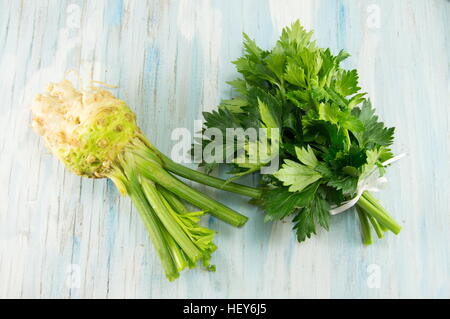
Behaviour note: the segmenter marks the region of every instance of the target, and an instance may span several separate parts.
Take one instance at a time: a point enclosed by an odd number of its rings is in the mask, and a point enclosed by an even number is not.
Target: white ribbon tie
[[[388,182],[387,178],[380,176],[379,169],[376,167],[372,172],[358,182],[356,196],[352,199],[343,203],[341,206],[336,206],[331,209],[330,212],[331,215],[335,215],[343,212],[353,207],[359,200],[365,191],[378,192],[386,186]],[[382,163],[382,166],[386,166],[391,164],[403,158],[407,154],[402,153]]]

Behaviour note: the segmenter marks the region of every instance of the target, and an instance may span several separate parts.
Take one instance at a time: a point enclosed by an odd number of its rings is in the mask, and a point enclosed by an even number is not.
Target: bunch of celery
[[[319,48],[312,39],[312,32],[307,32],[298,21],[290,27],[285,28],[275,46],[269,50],[263,50],[245,34],[245,54],[234,62],[241,77],[229,83],[236,91],[234,98],[222,102],[218,110],[204,113],[205,129],[214,128],[221,130],[225,138],[227,128],[279,130],[279,137],[274,138],[269,135],[269,143],[278,143],[277,152],[255,154],[259,144],[248,139],[244,142],[235,141],[235,159],[232,163],[234,178],[259,171],[277,156],[282,164],[281,168],[273,174],[262,176],[262,196],[254,193],[254,202],[262,206],[266,213],[266,220],[281,219],[292,216],[298,241],[302,241],[316,233],[317,224],[328,230],[331,212],[337,213],[355,202],[362,230],[364,244],[371,244],[371,228],[380,238],[387,229],[396,234],[400,231],[400,227],[368,190],[375,189],[385,171],[385,166],[394,160],[390,147],[394,137],[394,128],[387,128],[377,117],[371,103],[358,85],[358,74],[356,70],[344,70],[340,64],[350,55],[341,50],[336,56],[328,49]],[[219,143],[214,139],[204,136],[201,145],[204,151]],[[224,139],[223,150],[214,154],[228,154],[230,147]],[[211,168],[220,164],[204,162],[204,166]],[[245,194],[234,188],[229,190]],[[228,160],[224,157],[220,162]]]

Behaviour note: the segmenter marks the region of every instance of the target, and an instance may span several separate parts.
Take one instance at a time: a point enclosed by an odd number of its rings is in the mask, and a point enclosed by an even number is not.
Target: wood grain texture
[[[294,298],[305,297],[330,298],[375,297],[450,298],[450,239],[450,70],[450,2],[445,0],[372,0],[368,1],[332,0],[297,1],[283,0],[106,1],[0,0],[0,238],[0,297],[61,298],[150,298],[255,297]],[[362,247],[357,221],[353,211],[334,217],[330,232],[321,231],[314,239],[298,245],[287,223],[264,224],[261,212],[247,203],[245,198],[199,188],[252,218],[245,228],[237,230],[211,218],[207,224],[218,231],[216,242],[219,248],[213,260],[218,265],[216,274],[197,270],[185,273],[175,283],[168,283],[138,215],[127,198],[121,198],[111,181],[82,179],[71,174],[46,151],[42,143],[30,128],[29,102],[48,82],[60,80],[66,70],[77,69],[86,80],[92,78],[120,86],[114,93],[127,101],[138,114],[139,124],[156,146],[168,154],[174,142],[170,140],[172,129],[183,126],[194,132],[194,121],[201,118],[201,111],[214,108],[221,98],[229,98],[231,91],[225,83],[237,75],[231,63],[242,51],[242,32],[246,32],[266,49],[273,45],[282,27],[297,19],[313,30],[320,46],[348,50],[352,55],[345,66],[359,69],[363,89],[368,91],[380,115],[388,125],[397,127],[396,152],[406,152],[409,156],[388,171],[390,186],[378,196],[404,228],[399,236],[388,235],[371,247]],[[379,283],[371,281],[379,273]],[[254,180],[248,178],[243,182],[251,184]]]

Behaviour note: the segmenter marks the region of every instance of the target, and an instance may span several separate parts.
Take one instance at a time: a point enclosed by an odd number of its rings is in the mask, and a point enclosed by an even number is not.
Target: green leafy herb
[[[216,127],[222,130],[227,127],[280,129],[279,150],[276,154],[280,157],[281,168],[272,175],[263,175],[260,196],[253,201],[265,209],[267,220],[282,219],[293,214],[294,227],[298,240],[302,241],[314,234],[318,226],[328,229],[330,218],[330,208],[354,197],[360,185],[370,174],[384,174],[383,162],[392,157],[389,147],[393,142],[394,128],[387,128],[379,121],[371,104],[359,87],[357,71],[341,69],[341,63],[350,55],[342,50],[336,56],[328,49],[319,48],[312,39],[312,33],[305,30],[298,21],[283,30],[280,38],[271,50],[263,50],[244,33],[244,55],[234,62],[241,77],[228,83],[235,89],[235,97],[221,103],[219,110],[205,113],[205,129]],[[365,191],[357,205],[365,243],[369,243],[370,227],[371,224],[379,235],[380,229],[398,232],[400,228],[372,196]],[[257,172],[268,163],[269,155],[255,166],[241,161],[232,161],[234,178]],[[249,157],[249,150],[255,151],[256,143],[247,142],[240,146]],[[201,144],[204,149],[211,141],[204,139]]]

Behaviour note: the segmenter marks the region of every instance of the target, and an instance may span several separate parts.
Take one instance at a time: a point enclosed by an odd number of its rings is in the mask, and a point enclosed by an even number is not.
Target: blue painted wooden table
[[[332,0],[300,1],[277,0],[177,1],[46,1],[0,0],[0,220],[0,297],[63,298],[117,297],[135,298],[270,297],[281,298],[312,297],[327,298],[378,297],[449,298],[450,181],[450,2],[443,0],[374,0],[366,1]],[[230,61],[242,54],[242,31],[246,32],[266,49],[273,45],[283,27],[297,19],[313,30],[320,46],[346,50],[352,54],[346,66],[359,69],[362,86],[370,95],[380,115],[388,125],[397,127],[396,153],[405,152],[408,156],[388,171],[389,187],[378,196],[404,228],[399,236],[388,235],[369,248],[362,246],[354,210],[334,217],[330,232],[320,231],[317,236],[303,244],[296,243],[290,223],[263,224],[262,212],[246,203],[246,199],[200,187],[204,191],[252,218],[245,228],[237,230],[211,218],[208,225],[218,231],[216,242],[219,248],[213,260],[217,267],[216,274],[196,270],[185,273],[175,283],[168,283],[142,223],[128,198],[121,198],[111,181],[82,179],[71,174],[49,153],[30,127],[29,101],[49,82],[60,80],[68,69],[77,69],[84,79],[95,79],[120,86],[114,93],[127,101],[137,113],[140,126],[157,147],[168,154],[175,142],[170,137],[174,128],[186,127],[193,133],[195,120],[201,120],[201,111],[214,108],[221,98],[228,98],[232,92],[225,83],[237,75]],[[251,177],[243,183],[254,183]]]

